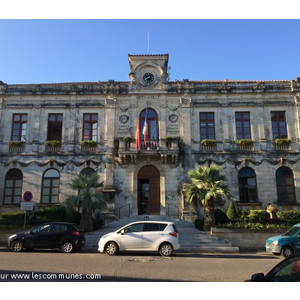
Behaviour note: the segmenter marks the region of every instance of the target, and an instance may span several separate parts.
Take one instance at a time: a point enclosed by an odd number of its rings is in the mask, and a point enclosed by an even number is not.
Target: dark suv
[[[29,231],[20,232],[13,235],[8,238],[8,248],[15,252],[20,252],[25,248],[26,250],[33,249],[61,249],[61,251],[65,253],[69,253],[74,251],[78,251],[85,243],[85,238],[84,234],[78,229],[76,225],[70,223],[60,222],[51,222],[39,225],[35,227]]]

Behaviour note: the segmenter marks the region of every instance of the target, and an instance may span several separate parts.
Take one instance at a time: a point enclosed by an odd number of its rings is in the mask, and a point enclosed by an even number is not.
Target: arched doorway
[[[160,214],[160,174],[157,168],[150,165],[148,165],[141,168],[138,174],[138,214]]]

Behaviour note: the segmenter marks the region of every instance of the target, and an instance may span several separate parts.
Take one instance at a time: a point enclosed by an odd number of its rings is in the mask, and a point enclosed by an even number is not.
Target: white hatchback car
[[[163,256],[170,256],[174,250],[178,250],[180,248],[178,230],[173,222],[143,221],[130,223],[114,232],[108,233],[100,238],[98,246],[98,251],[102,253],[106,253],[110,255],[114,255],[121,251],[147,251],[151,252],[154,251]]]

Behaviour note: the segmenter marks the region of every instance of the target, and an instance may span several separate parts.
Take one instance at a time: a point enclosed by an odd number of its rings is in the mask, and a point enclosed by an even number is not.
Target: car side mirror
[[[263,282],[265,281],[265,277],[263,273],[255,273],[257,274],[253,274],[251,278],[251,281],[254,282]]]
[[[122,232],[120,232],[122,236],[125,232],[124,228],[123,230],[120,231]]]

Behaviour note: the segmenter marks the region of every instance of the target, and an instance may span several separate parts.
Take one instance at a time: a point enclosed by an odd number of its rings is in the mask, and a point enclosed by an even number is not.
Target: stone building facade
[[[124,215],[150,214],[171,215],[183,217],[188,210],[181,191],[189,170],[199,165],[217,164],[221,166],[239,208],[263,209],[271,202],[280,209],[298,209],[300,202],[300,141],[299,118],[300,79],[271,81],[191,81],[187,79],[170,81],[168,71],[168,54],[160,55],[128,55],[130,73],[128,82],[118,82],[111,80],[104,82],[52,83],[42,84],[6,84],[0,80],[0,211],[19,209],[24,191],[31,191],[36,205],[41,208],[63,202],[66,196],[74,194],[68,185],[75,174],[97,172],[104,183],[104,191],[111,200],[110,211],[118,217]],[[144,133],[145,121],[148,127]]]

